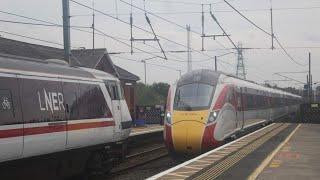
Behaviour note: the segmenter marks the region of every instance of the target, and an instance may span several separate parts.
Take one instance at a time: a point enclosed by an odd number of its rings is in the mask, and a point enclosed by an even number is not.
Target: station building
[[[74,66],[78,66],[100,70],[108,73],[112,74],[120,79],[123,88],[126,101],[132,117],[133,119],[135,116],[135,109],[136,103],[135,92],[135,88],[136,82],[140,80],[138,76],[114,64],[107,51],[104,47],[100,49],[80,49],[72,50],[71,53],[72,55],[70,64]],[[40,45],[28,43],[0,37],[0,55],[5,56],[16,56],[25,57],[36,60],[59,59],[64,59],[64,50],[58,48]]]

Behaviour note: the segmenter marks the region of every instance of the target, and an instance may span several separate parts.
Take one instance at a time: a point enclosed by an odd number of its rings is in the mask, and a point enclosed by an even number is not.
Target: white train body
[[[181,77],[178,82],[171,86],[168,94],[166,119],[165,124],[164,138],[167,146],[170,151],[180,153],[199,153],[215,147],[228,138],[249,127],[263,123],[267,123],[271,121],[298,111],[301,101],[301,97],[296,95],[279,90],[268,88],[258,84],[218,72],[207,70],[195,70]]]
[[[111,148],[125,141],[129,136],[131,128],[131,117],[121,89],[119,79],[107,73],[101,71],[84,68],[71,67],[67,65],[62,65],[28,61],[3,57],[0,57],[0,163],[5,163],[9,161],[18,160],[44,155],[80,149],[85,149],[90,153],[90,147],[95,147],[95,152],[100,151],[104,151],[106,147]]]

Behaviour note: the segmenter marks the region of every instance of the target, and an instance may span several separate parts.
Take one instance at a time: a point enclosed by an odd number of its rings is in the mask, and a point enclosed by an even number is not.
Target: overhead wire
[[[158,11],[160,12],[153,12],[153,14],[164,15],[171,15],[188,14],[200,14],[203,12],[199,11],[171,11],[165,12]],[[312,7],[297,7],[279,8],[273,8],[273,11],[279,11],[298,10],[311,10],[320,9],[320,6],[316,6]],[[269,12],[270,10],[271,9],[262,8],[260,9],[238,9],[238,11],[243,12]],[[231,13],[235,11],[229,10],[215,10],[215,13]],[[115,15],[122,16],[128,16],[131,14],[125,13],[117,13],[119,14],[114,13],[110,13],[110,15],[112,15],[117,16]],[[93,16],[90,14],[75,14],[70,17]],[[209,11],[204,11],[204,13],[209,13]],[[142,13],[132,13],[135,14],[144,14]]]
[[[186,28],[186,27],[177,23],[167,19],[155,14],[156,13],[151,12],[139,7],[129,3],[123,0],[120,0],[120,2],[121,2],[132,7],[141,11],[143,11],[157,18],[169,23],[181,28],[181,29],[185,30]],[[200,35],[202,34],[193,30],[190,30],[190,32],[192,32],[196,34]]]
[[[162,17],[152,12],[146,10],[145,7],[145,2],[144,4],[144,8],[141,8],[137,6],[133,5],[133,4],[123,0],[120,0],[120,2],[121,2],[131,7],[131,8],[133,7],[139,10],[149,14],[168,23],[172,24],[184,30],[186,29],[186,27],[175,22]],[[200,36],[202,36],[202,33],[195,31],[191,29],[190,28],[190,32],[191,32]],[[217,44],[225,48],[226,48],[223,44],[218,41],[216,41]]]
[[[63,46],[63,44],[56,42],[45,40],[41,39],[28,36],[15,33],[5,31],[1,30],[0,31],[2,33],[3,33],[19,37],[21,37],[34,40],[47,43],[56,45]]]
[[[50,24],[36,23],[26,22],[20,21],[16,21],[6,20],[0,19],[0,22],[8,23],[17,24],[31,25],[36,26],[54,27],[63,27],[63,25],[54,24]],[[90,28],[92,27],[86,26],[70,26],[70,28]]]
[[[191,5],[197,5],[201,6],[203,4],[209,5],[212,4],[218,4],[223,3],[223,0],[217,1],[218,2],[208,3],[197,3],[191,2],[179,1],[169,0],[171,1],[163,0],[156,0],[151,2],[161,2],[174,4],[178,4]]]
[[[114,57],[115,57],[126,60],[135,62],[140,63],[144,63],[140,60],[138,60],[124,57],[115,55],[111,55]],[[152,65],[156,66],[161,67],[168,69],[174,70],[177,71],[181,71],[181,69],[178,69],[171,67],[163,65],[155,64],[147,62],[149,63],[146,63]]]
[[[273,35],[262,28],[248,18],[239,11],[228,2],[229,1],[224,0],[224,2],[240,15],[242,17],[246,20],[251,24],[266,34],[274,38],[280,47],[285,53],[289,58],[291,61],[298,65],[303,66],[307,66],[297,61],[291,56],[280,42],[278,38],[274,35]]]
[[[36,23],[17,21],[11,21],[3,20],[4,21],[2,22],[11,23],[28,25],[42,26],[53,27],[63,27],[63,25],[43,20],[32,18],[26,16],[20,15],[13,13],[2,11],[0,11],[0,12],[11,15],[35,21],[47,23],[45,24]],[[118,41],[123,40],[128,41],[127,39],[113,36],[103,33],[99,32],[98,35],[107,37],[111,38],[111,36],[114,40],[117,39]],[[92,34],[92,32],[81,29],[76,29],[79,28],[91,28],[93,27],[77,26],[70,26],[71,28],[75,30]],[[63,44],[60,44],[52,42],[51,44],[54,44],[63,46]],[[145,51],[141,51],[141,49],[139,50],[144,53],[150,54],[149,52]],[[185,62],[184,61],[174,60],[173,58],[173,61]],[[44,42],[46,41],[44,40],[38,40]],[[29,37],[30,40],[33,37]],[[2,20],[0,20],[1,23],[2,21]],[[124,43],[127,45],[129,44]],[[150,45],[149,45],[147,46],[152,46]],[[122,43],[123,45],[123,42]]]
[[[40,22],[44,22],[48,24],[46,24],[34,23],[18,21],[5,21],[5,22],[21,24],[28,25],[44,26],[53,27],[63,27],[63,25],[43,20],[32,18],[25,16],[20,15],[8,12],[1,11],[4,13],[16,16],[21,17],[32,20]],[[98,35],[111,38],[119,42],[128,46],[128,44],[123,42],[124,41],[130,41],[126,39],[119,37],[109,35],[105,33],[102,33],[99,29],[97,35]],[[73,29],[81,32],[85,32],[91,34],[92,34],[92,32],[81,29],[76,29],[79,28],[91,28],[93,27],[77,26],[69,26]],[[179,59],[176,59],[170,58],[170,61],[183,62],[187,62],[178,57],[179,56],[170,55],[175,57]],[[138,48],[138,50],[142,53],[150,54],[155,55],[154,53],[162,53],[160,52],[153,52],[143,51],[143,50]],[[160,50],[148,44],[143,44],[145,45],[154,48],[152,49]],[[177,52],[184,52],[182,51],[167,51],[172,53]],[[50,43],[62,46],[64,45],[52,42]],[[39,39],[39,41],[45,42],[47,41],[43,40]],[[30,39],[35,39],[37,38],[27,37]],[[162,56],[157,56],[157,55],[155,56],[160,57]],[[46,42],[49,43],[49,42],[50,41]]]
[[[38,38],[34,38],[29,36],[20,35],[18,34],[12,33],[5,31],[0,31],[0,32],[16,36],[22,37],[39,41],[44,42],[61,46],[63,46],[63,44],[55,42],[44,40]],[[5,22],[21,24],[30,25],[35,25],[52,27],[62,27],[62,25],[52,23],[50,24],[45,24],[33,23],[18,21],[4,21]],[[128,44],[121,41],[117,38],[113,36],[108,35],[99,30],[98,30],[95,28],[100,34],[101,35],[111,38],[123,44],[128,45]],[[145,53],[153,55],[155,54],[151,53],[144,51],[138,48],[135,48],[138,50]],[[162,57],[160,56],[154,55],[156,56],[160,58]],[[92,33],[88,31],[87,31],[85,32]],[[76,26],[71,26],[74,27],[78,27]],[[92,28],[90,27],[85,27],[88,28]],[[0,20],[1,21],[2,23],[2,20]],[[82,28],[84,28],[83,26]]]
[[[259,29],[265,33],[270,36],[271,36],[273,35],[262,28],[260,27],[248,18],[245,16],[239,11],[228,2],[229,1],[224,0],[227,4],[228,5],[242,17],[245,19],[254,26]]]
[[[107,34],[100,30],[96,28],[95,29],[96,31],[106,36],[107,37],[108,37],[116,41],[129,47],[131,46],[131,45],[120,40],[112,36]],[[150,53],[146,51],[139,48],[133,47],[133,48],[142,52],[144,52],[153,56],[157,57],[161,59],[163,59],[163,57],[161,56],[155,55],[157,54]]]
[[[84,4],[74,0],[70,0],[70,2],[72,2],[78,5],[97,12],[113,19],[118,20],[118,21],[128,25],[130,25],[130,23],[125,21],[121,19],[118,19],[111,15],[102,11],[96,9]],[[161,38],[167,41],[186,48],[188,47],[185,45],[170,39],[160,35],[157,35]],[[132,26],[140,30],[150,34],[154,34],[153,33],[145,29],[135,25]],[[213,57],[200,51],[196,50],[192,48],[190,49],[193,51],[208,57]]]

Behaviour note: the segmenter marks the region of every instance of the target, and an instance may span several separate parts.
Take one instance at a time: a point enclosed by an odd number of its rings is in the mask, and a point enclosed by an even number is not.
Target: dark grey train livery
[[[125,101],[123,97],[123,92],[118,79],[111,75],[101,71],[77,67],[72,67],[60,63],[56,60],[51,60],[47,62],[37,62],[26,59],[21,59],[6,57],[0,57],[0,178],[6,168],[5,164],[12,164],[16,163],[20,164],[24,161],[28,161],[34,157],[50,157],[59,154],[53,158],[62,157],[61,162],[58,159],[54,164],[60,166],[64,164],[63,159],[67,157],[68,161],[78,165],[80,171],[90,167],[90,161],[98,161],[93,164],[103,164],[110,167],[110,159],[115,157],[115,154],[121,155],[130,132],[131,118]],[[78,156],[71,158],[70,153]]]

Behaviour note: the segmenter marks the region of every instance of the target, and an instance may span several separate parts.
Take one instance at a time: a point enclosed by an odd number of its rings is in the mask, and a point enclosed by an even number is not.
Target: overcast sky
[[[188,23],[195,32],[191,33],[192,49],[201,51],[201,39],[199,33],[201,33],[201,3],[213,3],[212,9],[217,18],[235,43],[241,42],[245,48],[263,48],[257,49],[245,50],[244,54],[247,73],[247,78],[261,83],[267,80],[283,79],[273,74],[277,72],[292,71],[306,71],[308,67],[298,65],[291,61],[277,45],[275,50],[270,50],[271,44],[271,38],[247,22],[236,13],[225,3],[218,0],[146,0],[145,6],[147,10],[184,27]],[[300,47],[320,47],[320,26],[319,22],[320,12],[320,0],[273,0],[272,5],[274,9],[274,30],[275,34],[291,56],[301,64],[307,64],[309,50],[312,54],[313,64],[313,78],[314,82],[320,81],[320,48],[296,48]],[[61,0],[30,0],[26,1],[16,0],[1,0],[0,10],[56,23],[62,25],[62,10]],[[179,69],[185,74],[187,66],[186,62],[187,58],[187,53],[167,53],[168,60],[157,58],[148,61],[147,70],[147,83],[164,82],[173,83],[179,76]],[[187,33],[185,29],[164,21],[156,17],[148,15],[156,32],[165,51],[186,50]],[[112,55],[113,62],[144,79],[143,64],[132,60],[140,60],[153,57],[153,53],[162,56],[156,42],[148,42],[144,44],[140,42],[135,42],[133,47],[152,53],[147,55],[136,49],[134,54],[127,53]],[[232,5],[238,9],[245,15],[262,28],[270,33],[270,10],[271,4],[270,0],[229,0]],[[213,56],[228,53],[233,46],[226,37],[220,37],[215,40],[209,38],[205,40],[205,49],[210,51],[200,52],[192,51],[193,69],[206,68],[214,69]],[[0,31],[4,31],[37,38],[63,44],[62,27],[47,27],[5,23],[0,21]],[[124,42],[129,44],[130,34],[130,29],[129,25],[96,12],[96,28],[106,34],[117,38]],[[131,7],[119,0],[94,0],[94,8],[128,23]],[[71,17],[71,25],[89,27],[92,23],[92,10],[85,8],[70,1]],[[106,48],[110,52],[130,52],[130,47],[120,43],[111,38],[97,35],[95,48]],[[74,48],[92,48],[92,34],[71,30],[71,43]],[[235,75],[236,63],[236,55],[230,54],[218,59],[218,69]],[[221,34],[222,32],[215,23],[208,13],[210,7],[205,5],[205,34]],[[150,31],[142,11],[133,7],[134,25]],[[62,48],[60,45],[41,42],[0,32],[1,36],[18,40]],[[0,12],[0,20],[35,22],[35,21],[4,14]],[[135,28],[133,32],[135,38],[153,38],[153,36]],[[286,74],[301,81],[306,81],[306,74]],[[301,86],[295,82],[280,82],[280,86]],[[92,0],[74,0],[88,6],[92,7]],[[133,4],[143,9],[143,0],[133,0]],[[153,64],[170,67],[171,68],[160,67]],[[170,42],[166,39],[173,41],[181,45]],[[130,0],[122,0],[129,3]],[[223,50],[226,46],[229,50]],[[87,31],[91,29],[82,29]],[[204,60],[213,59],[210,61]]]

